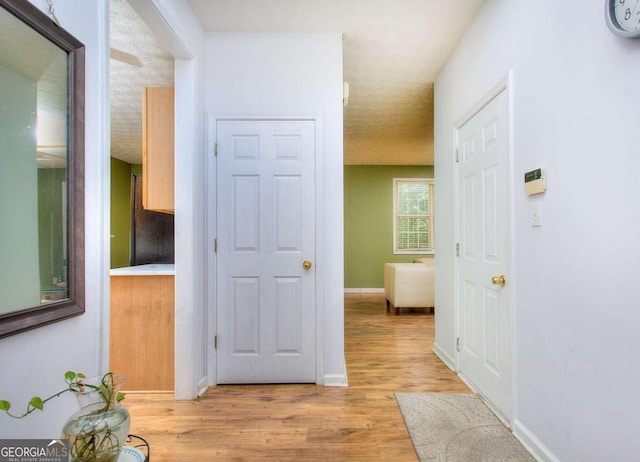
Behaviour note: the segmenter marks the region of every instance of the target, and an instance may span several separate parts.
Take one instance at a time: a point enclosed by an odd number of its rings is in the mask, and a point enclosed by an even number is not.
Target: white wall
[[[104,355],[103,321],[108,299],[105,288],[108,277],[108,192],[109,178],[108,133],[106,129],[108,96],[106,87],[108,44],[106,0],[55,0],[55,12],[63,27],[86,45],[86,186],[85,190],[86,288],[86,311],[84,315],[0,340],[0,399],[10,400],[17,411],[24,409],[29,399],[36,394],[45,397],[64,388],[64,373],[68,370],[81,371],[90,376],[103,372]],[[58,438],[66,418],[78,408],[73,397],[67,396],[48,403],[43,413],[37,413],[19,421],[10,419],[0,412],[0,438]],[[34,5],[46,10],[46,2],[32,1]]]
[[[205,191],[204,180],[204,112],[201,94],[203,90],[203,69],[202,60],[204,40],[203,30],[197,18],[185,0],[129,0],[130,4],[175,59],[176,118],[175,161],[175,253],[176,278],[175,283],[176,321],[175,344],[175,398],[180,399],[192,399],[205,390],[207,379],[206,375],[208,344],[206,340],[207,328],[206,295]]]
[[[435,169],[437,189],[437,238],[438,260],[436,330],[436,350],[455,359],[453,191],[453,124],[499,80],[512,71],[512,139],[514,268],[509,278],[513,294],[515,432],[547,459],[567,461],[640,460],[640,441],[637,437],[637,420],[640,346],[636,340],[640,323],[640,295],[635,290],[639,273],[640,172],[640,40],[619,39],[610,33],[604,23],[604,1],[596,0],[574,1],[559,10],[555,1],[517,2],[510,0],[488,0],[436,81]],[[522,173],[540,167],[548,169],[548,191],[540,197],[524,196]],[[530,227],[533,203],[542,204],[542,228]]]
[[[319,211],[320,231],[317,235],[318,249],[316,269],[320,287],[318,308],[322,314],[321,321],[323,352],[318,358],[321,373],[318,382],[327,385],[346,385],[343,331],[343,221],[342,66],[342,39],[340,34],[210,34],[207,39],[206,84],[206,112],[212,115],[320,115],[322,119],[322,181],[317,192],[323,197],[324,209]],[[214,176],[208,179],[208,187],[215,191]]]

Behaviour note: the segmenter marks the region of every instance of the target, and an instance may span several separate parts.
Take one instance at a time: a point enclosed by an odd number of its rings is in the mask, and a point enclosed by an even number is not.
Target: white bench
[[[384,289],[388,313],[392,304],[395,309],[395,314],[399,316],[400,308],[434,308],[434,276],[435,270],[434,259],[420,259],[420,262],[414,263],[385,263],[384,268]]]

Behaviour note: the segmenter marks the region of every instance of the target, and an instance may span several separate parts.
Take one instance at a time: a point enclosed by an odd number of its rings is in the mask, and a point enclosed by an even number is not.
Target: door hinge
[[[217,158],[218,152],[218,144],[216,141],[214,144],[214,156],[216,156]]]
[[[217,341],[217,336],[218,335],[214,336],[214,349],[216,349],[217,351],[218,339]]]
[[[456,351],[459,352],[460,352],[460,339],[461,338],[457,337],[456,342]]]
[[[214,240],[214,253],[217,253],[218,244],[217,239],[216,237]]]
[[[456,243],[456,247],[455,249],[456,253],[456,257],[459,257],[460,255],[460,244],[458,243]]]
[[[459,162],[459,150],[457,147],[455,150],[455,161],[456,163]]]

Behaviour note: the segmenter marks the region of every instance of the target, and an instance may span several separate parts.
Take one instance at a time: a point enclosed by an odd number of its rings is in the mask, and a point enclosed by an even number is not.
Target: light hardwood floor
[[[151,462],[216,461],[387,461],[401,462],[417,460],[393,394],[397,392],[470,392],[466,385],[431,352],[434,339],[434,317],[423,310],[412,312],[402,311],[400,316],[387,313],[383,294],[356,294],[345,296],[345,347],[349,388],[328,388],[312,385],[278,385],[220,386],[210,389],[198,400],[191,402],[175,402],[170,395],[128,395],[124,402],[132,416],[131,433],[144,437],[151,445]]]

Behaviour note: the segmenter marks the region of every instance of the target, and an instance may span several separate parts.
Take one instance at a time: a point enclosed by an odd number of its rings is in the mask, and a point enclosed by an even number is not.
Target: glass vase
[[[64,425],[61,437],[69,440],[70,456],[70,462],[116,462],[120,455],[121,449],[128,436],[130,424],[130,415],[126,408],[119,404],[117,400],[117,394],[124,380],[123,376],[108,375],[95,378],[84,379],[84,385],[76,394],[80,409],[73,414]]]
[[[101,403],[95,403],[80,409],[69,418],[62,429],[62,438],[69,439],[70,457],[71,462],[116,462],[119,458],[121,449],[125,442],[129,432],[130,418],[128,411],[119,404],[110,409],[105,409]]]

